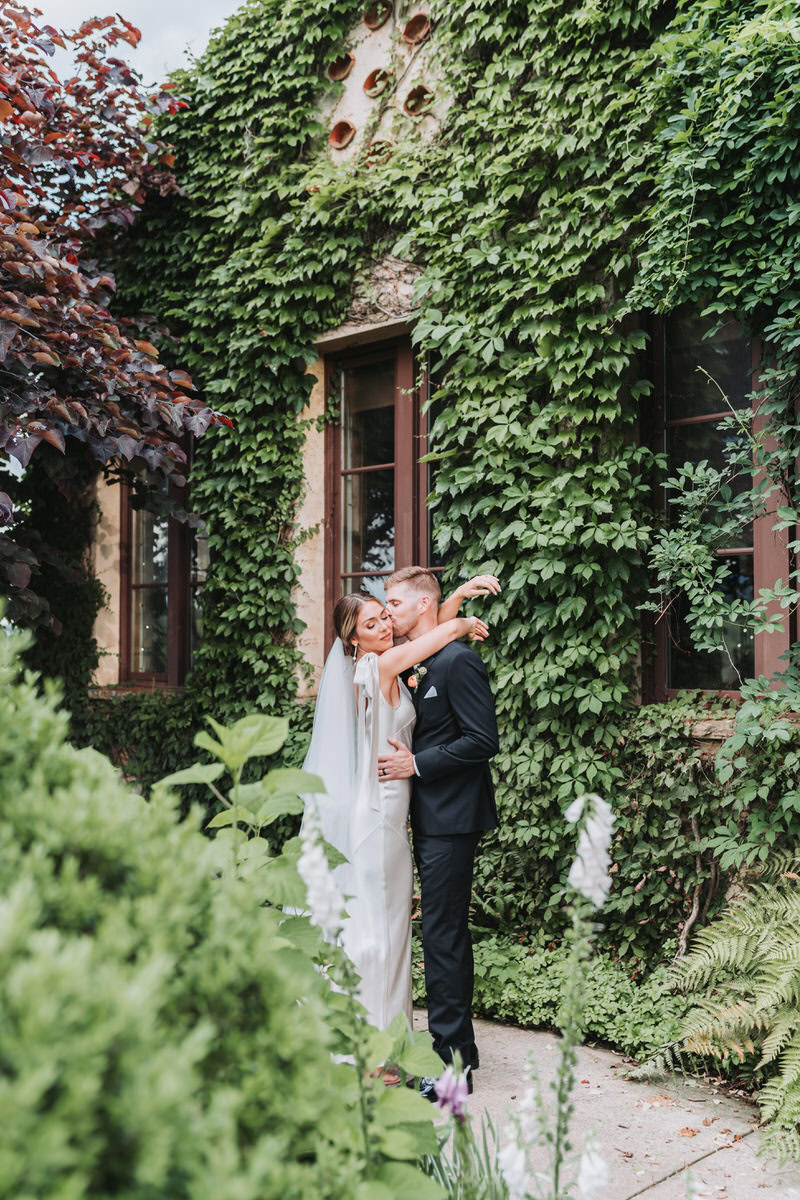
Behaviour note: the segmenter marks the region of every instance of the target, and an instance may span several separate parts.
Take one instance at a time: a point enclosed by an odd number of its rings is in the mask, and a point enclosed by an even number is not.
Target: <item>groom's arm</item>
[[[489,760],[500,750],[494,702],[485,665],[476,653],[457,654],[450,665],[448,675],[448,699],[459,728],[459,736],[449,743],[423,750],[414,755],[418,775],[423,782],[434,781],[445,775]]]

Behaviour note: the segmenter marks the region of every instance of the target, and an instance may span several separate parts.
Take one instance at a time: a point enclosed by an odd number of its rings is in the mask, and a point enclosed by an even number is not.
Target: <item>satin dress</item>
[[[348,915],[342,933],[343,943],[361,978],[359,997],[373,1025],[384,1030],[401,1011],[412,1020],[411,966],[411,916],[413,873],[408,831],[411,779],[379,781],[377,770],[377,755],[393,753],[390,737],[411,749],[415,712],[412,698],[402,681],[398,680],[399,700],[395,707],[387,702],[380,690],[377,655],[367,653],[357,663],[354,676],[358,701],[357,748],[358,781],[348,829],[351,897],[347,902]]]

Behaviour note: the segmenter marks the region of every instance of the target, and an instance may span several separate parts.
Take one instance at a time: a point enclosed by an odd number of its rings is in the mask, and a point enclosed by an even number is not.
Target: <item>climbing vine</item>
[[[389,253],[421,264],[415,337],[420,356],[436,359],[434,524],[448,579],[490,569],[503,578],[503,597],[491,605],[493,639],[485,654],[496,686],[503,749],[495,762],[503,824],[482,851],[477,892],[484,923],[558,934],[566,859],[560,812],[579,790],[595,790],[634,805],[621,828],[608,940],[618,954],[653,960],[697,906],[707,912],[721,889],[708,847],[727,801],[726,785],[686,750],[688,715],[681,708],[631,715],[639,694],[640,604],[647,594],[647,551],[659,534],[651,494],[655,456],[637,441],[636,424],[650,396],[646,314],[689,301],[716,311],[733,309],[751,328],[791,348],[794,292],[777,299],[768,279],[790,253],[792,166],[781,158],[770,194],[720,184],[748,162],[747,146],[728,146],[733,77],[713,74],[730,24],[756,24],[743,38],[770,64],[799,54],[790,32],[774,32],[775,1],[690,0],[678,5],[627,0],[462,0],[432,3],[436,65],[449,106],[440,136],[426,142],[410,131],[385,162],[331,164],[319,115],[327,61],[339,54],[363,7],[352,0],[252,0],[230,19],[195,66],[174,79],[186,108],[161,120],[158,134],[173,144],[182,197],[150,200],[133,235],[120,244],[117,267],[122,302],[157,315],[180,340],[180,355],[207,402],[233,420],[234,433],[198,444],[191,502],[208,523],[211,564],[204,602],[206,634],[184,700],[170,700],[170,728],[189,735],[201,709],[225,718],[249,706],[288,712],[295,702],[299,625],[292,599],[299,531],[294,520],[303,487],[302,446],[313,337],[343,320],[356,268]],[[798,89],[787,68],[779,108],[764,74],[738,115],[754,137],[787,145]],[[107,735],[124,744],[133,727],[140,760],[158,733],[157,703],[131,700],[105,716]],[[689,52],[719,145],[689,135]],[[778,215],[762,269],[755,230],[768,202]],[[707,179],[685,158],[707,146]],[[786,355],[777,368],[787,389],[794,367]]]

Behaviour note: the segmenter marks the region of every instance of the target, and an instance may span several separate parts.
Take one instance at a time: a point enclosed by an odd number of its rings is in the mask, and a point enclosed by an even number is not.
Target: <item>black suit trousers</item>
[[[460,1052],[464,1066],[477,1067],[478,1061],[471,1016],[474,979],[473,955],[468,920],[472,884],[474,856],[481,833],[469,833],[440,836],[414,834],[414,852],[421,885],[422,931],[429,1028],[435,1049],[445,1063],[451,1062],[455,1050]]]

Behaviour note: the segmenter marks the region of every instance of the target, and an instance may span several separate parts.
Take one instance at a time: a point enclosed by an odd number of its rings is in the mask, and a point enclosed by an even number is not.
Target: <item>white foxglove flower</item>
[[[524,1148],[517,1141],[512,1138],[501,1150],[498,1157],[499,1165],[509,1193],[509,1200],[525,1200],[529,1189],[529,1180],[527,1158]]]
[[[580,1160],[577,1182],[578,1190],[582,1200],[596,1200],[606,1189],[609,1179],[609,1167],[597,1150],[593,1142],[588,1142]]]
[[[564,813],[564,817],[567,822],[574,825],[580,818],[583,812],[586,796],[580,796],[572,802]]]
[[[581,803],[591,802],[590,814],[579,834],[577,856],[569,870],[568,883],[599,908],[603,905],[611,886],[609,849],[614,825],[613,812],[609,804],[596,794],[580,798]],[[569,808],[567,816],[574,807],[577,801]]]
[[[298,872],[306,887],[310,921],[319,927],[327,940],[334,940],[342,927],[342,913],[344,902],[328,865],[321,839],[321,826],[316,806],[308,803],[300,834],[302,851],[297,863]]]

